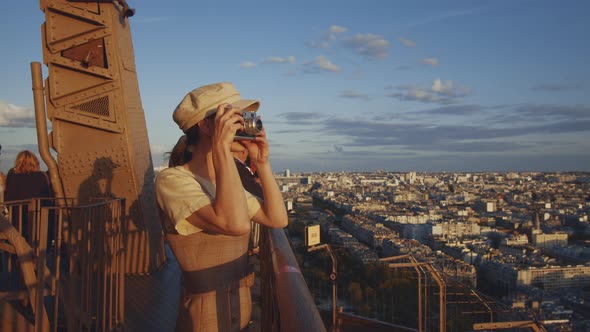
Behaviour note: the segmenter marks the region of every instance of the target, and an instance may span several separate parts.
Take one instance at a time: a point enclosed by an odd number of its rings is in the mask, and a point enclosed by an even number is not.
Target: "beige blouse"
[[[160,172],[156,179],[156,192],[157,202],[161,210],[164,228],[167,233],[175,233],[174,230],[181,235],[187,235],[202,231],[199,227],[193,225],[185,219],[202,207],[212,204],[215,197],[215,185],[206,179],[197,176],[188,170],[181,166],[168,168]],[[251,219],[261,207],[259,199],[244,189],[247,201],[249,218]]]

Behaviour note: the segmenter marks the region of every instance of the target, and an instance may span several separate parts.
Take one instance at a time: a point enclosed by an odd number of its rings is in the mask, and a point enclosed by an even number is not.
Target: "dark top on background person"
[[[243,186],[247,191],[256,196],[263,199],[263,193],[262,188],[258,182],[255,173],[253,173],[250,167],[240,160],[236,158],[235,161],[238,172]]]
[[[23,200],[34,198],[46,198],[52,196],[50,183],[47,174],[41,171],[38,159],[31,151],[26,150],[18,153],[15,161],[15,165],[8,173],[6,177],[6,186],[4,196],[6,202],[10,201]]]
[[[1,208],[1,206],[3,206],[4,199],[4,195],[6,184],[6,178],[5,174],[1,171],[0,170],[0,213],[3,212],[3,208]],[[2,144],[1,146],[0,144],[0,156],[1,154]]]
[[[256,152],[254,151],[250,152],[247,148],[251,146],[242,141],[234,141],[232,144],[231,149],[238,172],[243,186],[247,191],[261,199],[263,199],[263,191],[258,178],[255,167],[251,162],[250,158],[250,154]]]

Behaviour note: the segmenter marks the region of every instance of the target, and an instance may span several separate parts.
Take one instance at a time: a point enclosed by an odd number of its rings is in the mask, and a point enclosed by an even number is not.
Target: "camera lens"
[[[256,113],[246,111],[242,113],[242,117],[244,118],[244,123],[243,132],[247,135],[254,136],[260,132],[262,130],[263,126],[262,122],[259,117],[257,117]]]

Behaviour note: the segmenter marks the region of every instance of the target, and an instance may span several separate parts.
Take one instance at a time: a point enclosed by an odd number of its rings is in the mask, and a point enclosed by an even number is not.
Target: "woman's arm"
[[[230,148],[237,130],[243,128],[243,119],[239,110],[233,109],[226,104],[218,105],[212,137],[212,156],[215,172],[216,190],[215,199],[213,203],[198,210],[188,217],[187,221],[200,228],[213,231],[227,235],[241,235],[250,231],[250,220],[248,216],[248,209],[246,199]]]
[[[245,142],[245,145],[248,149],[249,155],[257,170],[262,188],[264,199],[261,209],[253,216],[253,221],[266,226],[274,228],[282,228],[287,226],[288,222],[288,217],[283,198],[273,174],[269,159],[269,147],[264,129],[250,142]]]
[[[272,171],[270,164],[268,162],[263,164],[258,164],[258,173],[263,191],[264,199],[261,209],[257,212],[253,218],[254,221],[260,224],[273,228],[285,228],[288,224],[288,218],[287,213],[283,199],[282,194],[274,177]]]

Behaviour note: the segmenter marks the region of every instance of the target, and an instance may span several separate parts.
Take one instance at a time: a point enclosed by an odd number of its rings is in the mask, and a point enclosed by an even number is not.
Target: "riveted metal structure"
[[[102,0],[86,1],[40,0],[40,8],[45,14],[45,22],[41,27],[43,46],[43,61],[48,70],[48,76],[45,80],[45,105],[52,128],[49,138],[50,147],[57,152],[58,178],[65,197],[77,198],[77,204],[86,204],[95,198],[123,197],[127,200],[128,230],[126,241],[126,271],[130,273],[145,273],[157,269],[165,260],[163,239],[156,204],[154,186],[154,175],[145,119],[140,97],[128,17],[133,14],[124,1],[110,1]]]

